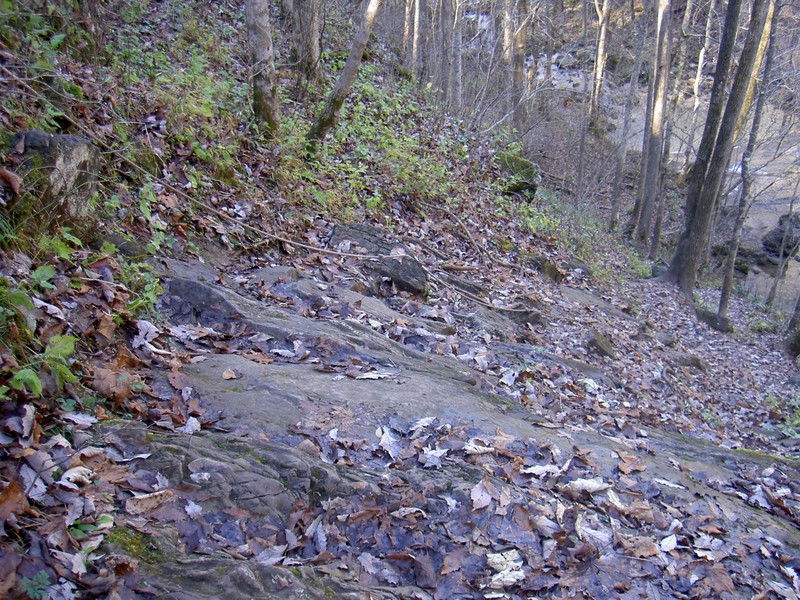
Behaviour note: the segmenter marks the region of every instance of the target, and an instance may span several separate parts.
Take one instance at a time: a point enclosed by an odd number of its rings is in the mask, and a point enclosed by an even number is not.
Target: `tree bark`
[[[653,97],[652,108],[646,155],[642,155],[644,174],[641,215],[634,233],[635,239],[644,244],[649,236],[658,193],[664,145],[664,136],[665,114],[670,64],[671,28],[671,0],[658,0],[656,23],[656,48],[654,70],[654,77],[651,84]]]
[[[779,9],[773,11],[771,30],[769,34],[769,44],[767,49],[763,74],[746,147],[743,153],[741,161],[741,189],[739,203],[733,230],[724,267],[723,280],[718,311],[719,317],[727,317],[729,301],[732,292],[736,258],[738,253],[742,229],[753,200],[750,195],[753,179],[750,169],[750,162],[755,149],[762,117],[768,94],[767,89],[769,84],[775,52],[777,26]]]
[[[294,49],[298,70],[311,82],[319,81],[322,76],[320,57],[320,27],[319,0],[293,0],[292,5],[293,9]]]
[[[694,217],[695,206],[705,179],[712,153],[714,149],[725,104],[725,99],[738,29],[738,21],[743,0],[729,0],[726,12],[716,66],[716,71],[703,133],[694,164],[690,172],[684,218],[685,227],[688,228]]]
[[[632,110],[644,57],[643,47],[647,32],[648,17],[651,4],[650,0],[644,0],[643,11],[638,28],[635,54],[636,58],[628,85],[623,120],[621,139],[616,149],[615,164],[615,172],[612,190],[612,204],[611,217],[608,228],[613,231],[619,225],[620,201],[625,163],[627,152],[628,138],[630,131]]]
[[[376,19],[382,0],[368,0],[361,25],[357,31],[354,42],[349,52],[347,60],[335,84],[328,97],[322,110],[317,117],[306,137],[307,143],[307,150],[312,154],[316,152],[319,143],[324,140],[331,128],[335,126],[338,120],[342,106],[353,84]]]
[[[411,43],[411,51],[409,68],[413,79],[417,79],[419,75],[419,53],[420,35],[421,13],[420,4],[422,0],[413,0],[414,6],[413,33]]]
[[[604,78],[605,67],[607,58],[607,48],[608,26],[611,4],[610,0],[603,0],[602,8],[598,0],[594,0],[594,5],[598,18],[598,34],[593,73],[593,83],[590,100],[589,109],[589,123],[595,124],[598,108],[599,98],[601,91]]]
[[[527,122],[525,72],[525,59],[529,18],[527,0],[517,0],[516,23],[516,28],[514,32],[514,46],[512,62],[513,66],[512,75],[512,95],[514,103],[514,123],[517,130],[523,133]]]
[[[693,198],[687,198],[687,212],[691,210],[691,219],[679,241],[675,255],[664,278],[676,282],[685,294],[692,295],[702,255],[710,235],[710,226],[716,201],[733,146],[736,126],[745,101],[747,89],[757,69],[756,60],[760,43],[767,21],[774,7],[774,0],[754,2],[749,29],[729,97],[727,101],[705,175],[696,185],[700,192]],[[731,0],[730,9],[737,0]],[[696,165],[698,174],[702,168]],[[736,36],[734,32],[724,33]],[[692,181],[697,176],[693,172]]]
[[[448,86],[448,96],[447,103],[452,113],[460,115],[462,108],[463,89],[462,84],[463,71],[462,48],[462,5],[461,0],[452,0],[453,23],[451,47],[450,78],[450,82]]]
[[[255,116],[263,122],[271,136],[277,133],[280,123],[280,109],[277,91],[277,86],[271,26],[269,18],[270,4],[269,0],[246,0],[245,12],[250,50],[252,74],[252,106]]]
[[[402,51],[404,59],[407,64],[410,60],[409,57],[410,43],[412,28],[412,11],[414,0],[405,0],[404,18],[404,22],[402,42]]]
[[[682,173],[684,176],[688,173],[692,163],[691,159],[694,148],[694,140],[697,128],[697,122],[701,100],[700,87],[705,66],[705,58],[710,45],[716,5],[717,0],[711,0],[706,21],[703,44],[698,54],[697,63],[692,89],[693,105],[688,131]]]

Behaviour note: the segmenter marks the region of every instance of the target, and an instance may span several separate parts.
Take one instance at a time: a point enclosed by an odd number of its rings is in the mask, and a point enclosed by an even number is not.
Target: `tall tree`
[[[687,213],[691,213],[689,221],[683,232],[668,270],[663,277],[667,280],[675,282],[685,294],[692,295],[701,259],[709,238],[714,208],[733,146],[737,124],[744,106],[750,82],[757,70],[757,59],[764,30],[774,7],[774,0],[759,0],[753,4],[748,32],[733,83],[702,180],[696,183],[699,192],[692,189],[695,173],[691,177],[689,193],[695,192],[696,196],[687,196]],[[698,174],[702,168],[699,152],[696,167]],[[737,0],[730,0],[729,11],[734,4]]]
[[[514,105],[514,124],[518,131],[523,132],[527,123],[525,71],[525,59],[528,37],[528,33],[530,18],[527,0],[517,0],[516,21],[515,29],[513,38],[514,42],[514,47],[512,59],[512,94]]]
[[[710,0],[706,21],[703,43],[699,51],[697,59],[697,64],[693,80],[692,93],[693,102],[690,122],[688,128],[684,161],[684,165],[682,171],[684,175],[687,174],[691,166],[691,159],[694,148],[694,139],[696,134],[699,111],[701,103],[701,98],[700,89],[706,62],[706,57],[710,45],[711,39],[717,0]]]
[[[280,109],[278,97],[271,26],[269,18],[270,0],[247,0],[245,6],[245,13],[251,59],[252,101],[252,106],[255,116],[265,124],[268,132],[274,135],[278,130],[280,123]]]
[[[292,4],[293,16],[292,20],[294,49],[295,57],[299,71],[310,81],[315,82],[321,79],[322,74],[320,58],[320,25],[319,0],[293,0]]]
[[[602,0],[602,6],[599,0],[594,0],[594,5],[598,20],[598,32],[593,72],[593,84],[591,92],[589,107],[589,119],[590,123],[594,123],[597,117],[599,98],[602,87],[607,59],[607,42],[609,26],[609,20],[611,5],[611,0]]]
[[[354,41],[351,47],[345,64],[333,88],[327,98],[323,108],[316,118],[306,137],[308,151],[313,154],[316,150],[320,142],[324,140],[331,128],[335,126],[338,120],[342,106],[351,88],[356,76],[365,50],[374,26],[382,0],[368,0],[361,23],[357,30]]]
[[[650,8],[653,0],[644,0],[642,14],[636,27],[637,31],[637,38],[635,52],[635,60],[628,84],[624,111],[622,131],[619,143],[615,151],[615,172],[612,189],[612,208],[609,226],[610,230],[615,230],[619,223],[620,203],[625,162],[630,131],[633,106],[636,95],[637,86],[644,59],[643,49],[646,36]]]
[[[452,14],[453,18],[452,27],[451,53],[449,77],[450,81],[447,88],[447,103],[452,113],[459,114],[462,108],[463,90],[463,85],[462,81],[463,73],[463,65],[462,42],[463,37],[462,18],[462,0],[450,0],[452,3]]]
[[[779,9],[775,8],[773,14],[768,46],[766,53],[764,69],[747,143],[741,159],[740,169],[741,173],[741,187],[739,203],[723,272],[723,282],[718,309],[718,315],[723,318],[727,316],[729,300],[732,292],[735,264],[738,252],[743,225],[752,203],[751,192],[753,181],[750,165],[758,137],[761,122],[768,95],[768,90],[775,53]]]
[[[743,0],[729,0],[725,15],[722,37],[720,42],[716,64],[716,70],[703,132],[694,163],[690,170],[684,219],[685,227],[688,228],[693,219],[696,203],[707,172],[719,129],[725,104],[727,89],[734,53],[734,49],[739,27],[738,22]]]
[[[639,242],[644,243],[649,235],[658,194],[665,139],[664,133],[666,105],[671,53],[671,0],[658,0],[656,18],[656,46],[654,70],[654,77],[652,81],[652,111],[647,132],[649,139],[645,144],[646,152],[642,158],[643,182],[641,212],[634,235]]]

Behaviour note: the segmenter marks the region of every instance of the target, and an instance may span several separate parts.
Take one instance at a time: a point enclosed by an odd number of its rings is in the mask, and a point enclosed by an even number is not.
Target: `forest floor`
[[[31,218],[13,231],[2,230],[2,359],[0,593],[14,598],[131,597],[299,597],[447,598],[460,597],[798,597],[800,404],[796,362],[784,351],[781,316],[744,297],[732,300],[733,334],[707,328],[678,290],[650,277],[651,267],[604,226],[603,199],[576,208],[544,178],[535,196],[503,194],[512,176],[497,163],[498,150],[520,152],[519,144],[471,131],[394,73],[388,50],[377,43],[344,110],[341,125],[314,161],[303,160],[303,133],[313,106],[290,71],[280,75],[292,107],[278,141],[262,136],[247,109],[247,73],[240,5],[228,3],[126,2],[107,29],[106,64],[91,63],[78,51],[55,53],[62,41],[38,14],[5,16],[22,35],[0,53],[4,77],[0,121],[6,133],[32,128],[79,133],[103,149],[105,159],[95,220],[53,231]],[[345,52],[349,17],[329,14],[333,57]],[[698,303],[714,308],[716,290],[697,289]]]

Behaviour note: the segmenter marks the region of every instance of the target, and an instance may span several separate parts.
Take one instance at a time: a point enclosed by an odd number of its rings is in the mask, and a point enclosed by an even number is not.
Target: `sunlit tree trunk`
[[[693,106],[688,131],[682,171],[684,176],[688,173],[692,163],[692,157],[694,149],[694,139],[696,135],[699,110],[701,101],[700,86],[702,81],[706,55],[711,42],[712,30],[714,19],[717,0],[710,0],[706,22],[703,44],[698,54],[697,63],[692,89]]]
[[[312,155],[316,150],[319,142],[323,141],[332,127],[336,125],[343,104],[353,84],[376,19],[382,0],[369,0],[360,25],[356,33],[354,42],[351,47],[345,64],[321,111],[316,118],[306,137],[308,150]]]
[[[414,0],[405,0],[404,21],[402,44],[402,50],[404,59],[407,67],[410,60],[409,56],[410,48],[410,44],[412,29],[412,9],[414,4]]]
[[[611,5],[611,0],[604,0],[601,7],[599,0],[594,0],[594,5],[598,18],[598,33],[593,73],[593,84],[590,98],[589,111],[589,119],[590,123],[595,123],[597,116],[599,98],[603,82],[607,55],[608,24]]]
[[[252,106],[255,116],[264,123],[268,132],[274,135],[278,130],[280,123],[280,110],[278,96],[271,27],[269,18],[270,4],[269,0],[247,0],[245,7],[245,13],[251,58]]]
[[[768,95],[767,88],[769,84],[773,62],[774,62],[776,33],[779,11],[775,9],[772,19],[772,26],[769,38],[769,44],[765,60],[765,65],[747,144],[741,160],[741,190],[738,208],[724,268],[723,281],[718,312],[720,317],[727,317],[728,305],[732,291],[736,258],[738,252],[742,228],[752,203],[751,192],[753,178],[750,169],[750,162],[757,142],[761,120]]]
[[[413,34],[411,44],[411,52],[409,69],[410,69],[413,79],[417,79],[419,74],[419,55],[420,35],[421,13],[420,4],[422,0],[413,0],[414,4]]]
[[[620,201],[626,156],[631,123],[631,116],[640,74],[644,59],[643,47],[647,32],[647,27],[651,3],[650,0],[644,0],[643,7],[643,12],[639,22],[635,54],[636,58],[628,84],[623,120],[621,138],[615,154],[615,172],[612,190],[612,208],[609,229],[614,230],[619,225],[620,207]]]
[[[293,12],[294,48],[298,69],[309,81],[315,82],[321,79],[322,74],[320,58],[320,27],[319,0],[293,0]]]
[[[699,193],[693,198],[687,198],[687,212],[691,212],[691,218],[678,243],[678,247],[664,279],[676,282],[684,293],[692,294],[703,252],[709,238],[711,222],[716,201],[733,146],[736,126],[745,102],[747,90],[757,71],[756,61],[766,25],[774,7],[774,0],[765,0],[754,3],[748,33],[730,93],[727,101],[704,177],[699,183]],[[737,0],[731,0],[728,6],[730,10]],[[724,64],[721,59],[718,64]]]
[[[512,75],[512,94],[514,105],[514,122],[516,129],[520,132],[524,131],[527,122],[525,72],[525,58],[529,20],[527,0],[517,0],[516,23],[514,34],[514,44],[512,62],[513,66]]]
[[[641,213],[634,236],[640,243],[645,243],[649,235],[658,194],[664,144],[664,126],[670,63],[671,0],[659,0],[657,6],[656,29],[656,47],[654,71],[652,82],[652,113],[647,135],[650,139],[646,145],[646,154],[642,157],[644,176],[642,194],[642,206]]]

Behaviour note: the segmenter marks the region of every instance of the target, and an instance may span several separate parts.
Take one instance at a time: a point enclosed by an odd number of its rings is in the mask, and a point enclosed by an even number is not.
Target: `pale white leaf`
[[[187,420],[185,425],[181,427],[175,429],[176,432],[182,433],[190,435],[201,430],[201,424],[196,417],[189,417]]]
[[[159,334],[159,330],[149,321],[141,319],[136,321],[138,332],[131,341],[132,348],[138,348],[155,339]]]
[[[677,536],[674,534],[672,534],[662,539],[659,545],[661,551],[665,552],[669,552],[673,550],[677,547]]]
[[[193,518],[202,514],[203,510],[201,506],[197,504],[190,500],[189,500],[186,505],[184,509],[187,515]]]

